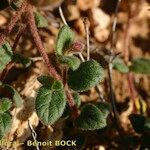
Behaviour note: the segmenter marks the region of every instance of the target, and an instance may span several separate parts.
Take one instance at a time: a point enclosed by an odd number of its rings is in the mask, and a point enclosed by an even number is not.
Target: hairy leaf
[[[129,72],[129,68],[128,67],[124,62],[123,60],[119,58],[115,58],[113,62],[113,66],[114,68],[122,73],[128,73]]]
[[[12,86],[5,84],[1,86],[6,89],[12,96],[12,98],[14,102],[16,107],[21,107],[23,103],[23,101],[20,95],[17,90],[15,90]]]
[[[104,118],[108,118],[107,117],[111,110],[111,107],[109,103],[105,102],[98,102],[100,103],[96,103],[96,105],[100,110],[102,113]]]
[[[81,101],[79,93],[75,92],[71,95],[73,96],[73,101],[74,99],[75,104],[77,107],[78,109],[80,107],[81,103]],[[71,114],[71,110],[68,104],[67,104],[64,112],[62,116],[64,118],[68,118]]]
[[[55,79],[50,76],[39,76],[37,79],[42,85],[49,86],[51,87],[55,80],[53,80]]]
[[[94,60],[89,60],[91,61],[87,61],[82,63],[81,64],[78,69],[74,71],[70,70],[68,72],[69,76],[68,83],[71,88],[76,91],[85,91],[93,87],[97,84],[98,84],[98,82],[103,80],[104,78],[104,69]]]
[[[3,98],[1,99],[0,100],[0,113],[3,113],[10,109],[10,108],[12,104],[11,100],[7,98]]]
[[[56,80],[50,76],[40,76],[37,78],[38,80],[42,85],[50,87],[50,89],[54,89],[57,90],[58,88],[58,90],[63,88],[63,86],[62,82]]]
[[[88,104],[86,105],[82,108],[81,113],[77,119],[76,119],[75,123],[76,127],[82,130],[92,130],[101,129],[107,126],[106,119],[107,118],[104,118],[103,114],[96,106],[91,104]]]
[[[64,25],[60,30],[58,34],[56,45],[56,54],[59,55],[63,55],[64,51],[71,45],[74,40],[74,34],[68,25]]]
[[[55,121],[61,117],[64,111],[66,104],[66,99],[65,94],[63,90],[64,89],[55,90],[51,90],[51,88],[47,86],[42,86],[39,90],[37,95],[36,100],[35,106],[37,114],[41,120],[45,125],[50,125],[54,123]]]
[[[75,56],[68,56],[58,55],[58,59],[61,64],[65,64],[69,66],[72,70],[76,70],[80,65],[81,61]]]
[[[136,73],[145,74],[150,74],[150,59],[146,58],[137,58],[132,61],[132,66],[131,64],[130,70]]]
[[[13,60],[17,62],[17,63],[21,63],[25,68],[29,67],[31,64],[31,60],[24,56],[18,53],[15,53],[13,56]]]
[[[8,42],[5,42],[2,46],[1,48],[0,46],[0,72],[4,71],[2,70],[5,69],[6,65],[10,62],[11,62],[13,53],[12,54],[12,50]]]
[[[8,133],[11,127],[12,123],[12,119],[11,115],[7,112],[6,112],[2,114],[0,114],[0,138],[1,140],[3,136],[7,133]]]
[[[44,28],[48,27],[48,22],[46,18],[39,13],[37,12],[34,13],[35,17],[35,21],[38,28]]]
[[[75,103],[78,109],[80,107],[81,103],[81,101],[79,93],[75,92],[72,94],[72,95],[74,99]]]

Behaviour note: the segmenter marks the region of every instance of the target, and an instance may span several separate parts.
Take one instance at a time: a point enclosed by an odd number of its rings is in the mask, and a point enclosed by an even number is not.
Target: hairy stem
[[[47,66],[49,71],[52,76],[53,77],[57,80],[62,80],[60,75],[57,72],[53,66],[52,66],[48,56],[46,52],[40,37],[36,26],[33,12],[33,9],[31,5],[28,5],[27,11],[28,15],[28,18],[27,19],[31,33],[33,37],[33,39],[37,48],[44,60]]]
[[[48,68],[49,72],[53,78],[57,79],[55,80],[60,80],[60,81],[64,80],[62,78],[57,72],[53,66],[52,66],[48,56],[43,45],[37,29],[34,18],[33,9],[31,5],[29,3],[27,10],[28,16],[27,20],[31,31],[31,33],[33,37],[33,39],[37,48],[44,60]],[[75,114],[76,117],[78,113],[78,110],[75,105],[71,92],[70,92],[67,84],[63,86],[65,86],[65,87],[67,98],[68,104],[72,110],[72,114]]]
[[[15,26],[17,22],[20,18],[22,14],[25,10],[27,5],[26,1],[24,1],[24,4],[23,2],[22,6],[19,11],[18,10],[13,18],[12,16],[12,18],[6,29],[4,33],[0,35],[0,48],[1,46],[4,42],[9,34],[10,34],[12,30]]]

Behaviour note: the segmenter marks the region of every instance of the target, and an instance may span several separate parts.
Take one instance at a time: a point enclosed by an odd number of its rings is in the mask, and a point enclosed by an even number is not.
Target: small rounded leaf
[[[48,27],[48,22],[46,18],[39,13],[37,12],[34,13],[35,17],[35,21],[38,28],[44,28]]]
[[[115,58],[113,61],[113,66],[114,68],[122,73],[128,73],[129,72],[129,68],[128,67],[124,62],[123,60],[119,58]]]
[[[11,100],[7,98],[3,98],[1,99],[0,100],[0,113],[3,113],[10,109],[10,108],[12,104]]]
[[[26,68],[30,66],[31,64],[31,60],[24,56],[18,53],[15,53],[13,56],[13,60],[17,62],[17,63],[21,63],[23,66],[24,67]]]
[[[93,87],[97,85],[95,84],[98,84],[98,82],[103,80],[104,78],[104,70],[100,65],[99,63],[94,60],[89,60],[91,61],[87,61],[82,63],[81,64],[78,69],[74,71],[70,70],[69,70],[68,74],[69,76],[68,83],[71,88],[76,91],[84,91],[88,90]]]
[[[21,107],[23,103],[23,101],[20,95],[17,90],[16,90],[11,86],[7,84],[3,84],[2,87],[8,91],[11,95],[16,107]]]
[[[150,59],[142,58],[136,58],[138,59],[134,59],[131,66],[130,65],[130,70],[133,72],[141,74],[150,74]]]
[[[49,86],[51,87],[53,84],[55,80],[53,80],[55,79],[50,76],[39,76],[37,79],[42,85]]]
[[[58,59],[61,64],[65,64],[69,66],[72,70],[76,70],[80,65],[81,62],[80,59],[76,58],[78,57],[72,56],[68,56],[58,55]]]
[[[11,115],[7,112],[6,112],[2,114],[0,114],[0,138],[1,140],[3,136],[8,133],[11,128],[12,123],[12,119]]]
[[[5,69],[6,65],[11,62],[13,53],[11,48],[8,42],[5,42],[2,46],[1,48],[0,46],[0,72],[4,71],[2,70]]]
[[[64,25],[60,30],[58,34],[56,45],[56,54],[59,55],[63,55],[64,51],[71,45],[74,40],[74,34],[68,25]]]
[[[101,129],[107,126],[106,119],[107,118],[104,118],[103,114],[96,106],[91,104],[88,104],[86,105],[82,108],[81,113],[77,119],[75,121],[75,125],[78,129],[85,130],[92,130]]]
[[[61,117],[64,111],[66,105],[66,101],[65,92],[64,93],[63,89],[57,90],[52,90],[48,87],[46,86],[42,86],[39,90],[36,99],[35,106],[37,114],[42,122],[46,125],[50,125],[52,124]]]
[[[103,114],[104,118],[108,118],[107,117],[109,114],[111,110],[111,105],[109,103],[105,102],[98,102],[100,103],[96,103],[96,105],[100,110]]]

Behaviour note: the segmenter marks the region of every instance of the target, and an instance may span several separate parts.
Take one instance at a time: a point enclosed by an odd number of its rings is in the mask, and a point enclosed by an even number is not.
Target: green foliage
[[[10,62],[11,62],[13,53],[12,54],[12,50],[8,42],[5,42],[2,46],[1,48],[0,46],[0,72],[4,71],[2,70],[5,69],[6,65]]]
[[[12,123],[12,119],[11,115],[7,112],[0,114],[0,138],[1,140],[3,136],[7,133],[8,133],[11,127]]]
[[[50,82],[53,84],[47,86],[43,80],[40,80],[44,83],[43,85],[39,90],[36,99],[35,106],[37,114],[41,120],[45,125],[49,125],[52,124],[61,117],[64,111],[66,105],[66,101],[65,92],[64,92],[62,83],[59,81],[54,80],[54,82]],[[48,81],[50,81],[47,76],[45,79],[44,77],[45,82],[48,79]]]
[[[48,27],[48,22],[46,18],[39,13],[37,12],[34,13],[35,17],[35,21],[38,28],[44,28]]]
[[[89,60],[91,61],[87,61],[82,63],[81,64],[78,69],[74,71],[70,70],[68,72],[69,76],[68,81],[69,86],[74,90],[77,91],[84,91],[88,90],[93,87],[97,84],[98,84],[98,82],[103,80],[104,78],[104,70],[100,65],[99,63],[94,60]]]
[[[56,80],[50,76],[40,76],[37,78],[38,80],[42,85],[50,87],[52,89],[53,89],[57,90],[58,88],[58,90],[63,88],[63,86],[62,82]]]
[[[61,64],[65,64],[69,66],[72,70],[76,70],[80,65],[81,62],[77,57],[73,56],[66,56],[60,55],[59,54],[58,59]]]
[[[150,74],[150,59],[146,58],[137,58],[132,61],[132,65],[130,66],[130,70],[136,73],[143,74]]]
[[[1,11],[7,8],[8,6],[9,8],[9,0],[1,0],[0,3],[0,11]]]
[[[129,72],[129,68],[128,67],[124,62],[123,60],[119,58],[115,58],[113,61],[113,66],[114,68],[122,73],[128,73]]]
[[[0,114],[5,112],[9,110],[12,104],[11,100],[7,98],[4,98],[0,99]]]
[[[81,101],[79,93],[75,92],[73,94],[72,92],[73,99],[75,103],[75,104],[77,107],[78,109],[80,107],[81,103]],[[62,116],[64,118],[68,118],[71,114],[71,110],[68,104],[67,104],[64,112]]]
[[[21,107],[23,103],[23,101],[20,95],[17,91],[18,90],[15,90],[12,86],[5,84],[3,84],[2,87],[7,90],[7,93],[8,91],[11,95],[16,107]]]
[[[100,102],[96,103],[96,105],[100,110],[102,113],[104,118],[108,118],[107,117],[111,110],[111,105],[109,103],[105,102]]]
[[[79,93],[75,92],[72,94],[72,95],[74,99],[75,103],[78,109],[80,107],[81,103],[81,101]]]
[[[96,106],[91,104],[88,104],[86,105],[82,108],[81,113],[77,119],[75,121],[75,125],[78,129],[85,130],[92,130],[101,129],[105,127],[106,127],[107,123],[106,124],[106,119],[103,115],[103,114]]]
[[[68,25],[64,25],[59,31],[56,44],[56,54],[59,55],[63,55],[64,54],[64,50],[65,50],[71,45],[74,40],[74,34]]]
[[[18,53],[15,53],[13,56],[13,60],[17,62],[17,63],[21,63],[25,68],[29,67],[31,64],[32,63],[30,59]]]

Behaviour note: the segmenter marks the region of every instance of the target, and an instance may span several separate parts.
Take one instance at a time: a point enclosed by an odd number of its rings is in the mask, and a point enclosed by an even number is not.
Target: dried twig
[[[113,48],[115,47],[115,36],[116,28],[117,20],[117,16],[119,8],[119,7],[121,0],[118,0],[117,3],[117,5],[115,11],[115,15],[113,21],[112,29],[111,38],[111,44],[109,53],[108,68],[108,79],[110,94],[110,99],[114,115],[114,117],[116,124],[118,128],[117,128],[120,134],[122,129],[122,128],[120,124],[119,116],[116,108],[114,94],[113,86],[112,77],[113,79],[112,74],[112,62],[114,58],[115,55],[114,54]]]
[[[31,133],[35,143],[37,142],[37,135],[31,123],[30,122],[29,118],[28,120],[28,125],[31,131]],[[36,149],[39,150],[40,150],[38,144],[36,144]]]
[[[64,16],[61,6],[59,6],[59,12],[62,20],[65,25],[68,25]]]

